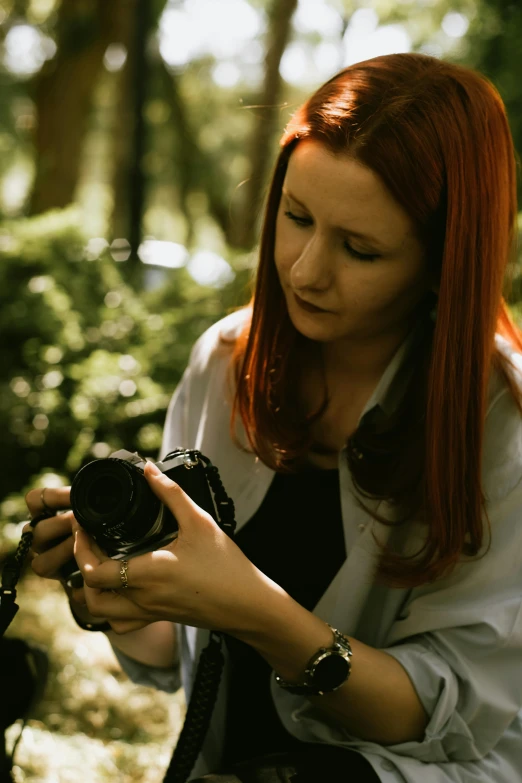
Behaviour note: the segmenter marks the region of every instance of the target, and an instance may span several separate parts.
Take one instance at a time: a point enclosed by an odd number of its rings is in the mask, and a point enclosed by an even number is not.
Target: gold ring
[[[55,509],[50,508],[46,503],[44,498],[44,494],[47,488],[48,487],[44,487],[41,491],[40,498],[41,503],[44,511],[51,516],[55,516]]]
[[[127,578],[128,560],[122,560],[120,570],[120,577],[122,588],[128,588],[128,576]]]

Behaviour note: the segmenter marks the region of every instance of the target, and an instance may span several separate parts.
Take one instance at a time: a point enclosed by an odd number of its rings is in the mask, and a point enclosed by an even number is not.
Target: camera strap
[[[208,645],[202,650],[198,663],[191,695],[183,727],[168,768],[165,775],[163,783],[186,783],[202,747],[210,722],[217,697],[224,661],[222,649],[224,634],[219,632],[211,631]],[[201,460],[204,464],[205,474],[212,490],[219,517],[218,524],[232,539],[236,526],[234,504],[231,498],[227,495],[220,478],[218,470],[201,452],[189,450],[191,457]]]
[[[17,613],[19,608],[16,602],[17,591],[16,586],[19,580],[24,562],[31,545],[33,538],[33,532],[30,530],[23,534],[15,552],[8,555],[3,565],[0,592],[0,637],[3,637],[7,629]],[[47,513],[42,513],[31,520],[29,523],[33,529],[41,520],[49,517]]]

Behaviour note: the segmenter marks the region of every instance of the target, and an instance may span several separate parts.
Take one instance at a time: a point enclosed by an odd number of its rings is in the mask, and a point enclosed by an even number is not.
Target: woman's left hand
[[[121,561],[105,558],[89,536],[75,523],[75,556],[85,582],[84,595],[90,614],[108,619],[116,633],[123,633],[157,620],[168,620],[193,626],[232,633],[255,628],[255,622],[271,586],[277,589],[275,584],[254,566],[209,514],[202,509],[175,483],[157,469],[153,463],[147,463],[144,473],[154,493],[172,512],[178,523],[178,537],[161,549],[129,559],[127,573],[128,587],[123,589],[120,575]]]

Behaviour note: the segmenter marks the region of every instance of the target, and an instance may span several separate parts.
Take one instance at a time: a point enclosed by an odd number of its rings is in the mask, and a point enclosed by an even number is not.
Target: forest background
[[[522,3],[514,0],[95,0],[0,0],[0,433],[0,557],[18,542],[25,517],[24,495],[31,487],[67,485],[81,464],[125,447],[156,458],[167,403],[184,369],[192,343],[212,323],[249,299],[256,259],[256,244],[266,185],[281,133],[292,112],[312,91],[342,67],[378,54],[414,50],[477,68],[494,82],[505,101],[517,151],[522,150]],[[120,673],[105,636],[78,630],[57,584],[45,584],[26,571],[20,590],[21,609],[9,632],[45,646],[51,666],[47,689],[26,728],[16,754],[15,779],[40,783],[95,781],[161,781],[185,711],[181,692],[171,696],[129,683]],[[522,281],[518,262],[509,299],[515,319],[521,320]],[[11,745],[19,728],[7,732]]]

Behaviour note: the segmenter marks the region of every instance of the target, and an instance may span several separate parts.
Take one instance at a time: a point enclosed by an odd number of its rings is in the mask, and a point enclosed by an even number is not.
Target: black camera
[[[167,544],[177,536],[178,525],[174,517],[151,490],[143,472],[146,461],[139,454],[120,449],[107,458],[94,460],[81,468],[73,479],[70,497],[72,510],[79,524],[108,556],[114,559],[127,559],[156,549]],[[162,461],[154,463],[161,471],[178,484],[200,507],[207,511],[222,527],[209,486],[207,474],[209,469],[205,464],[200,453],[192,450],[178,449],[168,454]],[[82,587],[83,579],[76,563],[73,559],[59,571],[70,587]]]

